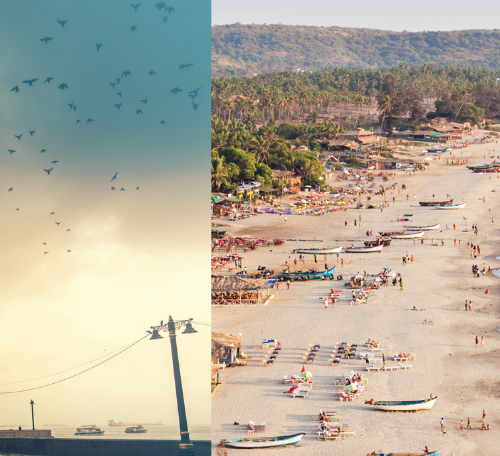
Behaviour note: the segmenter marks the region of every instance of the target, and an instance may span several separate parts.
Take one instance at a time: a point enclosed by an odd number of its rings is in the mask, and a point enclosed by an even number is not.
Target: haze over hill
[[[471,30],[440,32],[399,32],[371,29],[281,25],[246,25],[238,23],[212,27],[212,77],[235,76],[251,76],[255,74],[302,69],[308,71],[313,71],[329,67],[386,69],[403,62],[411,66],[430,64],[438,66],[500,68],[500,30]]]

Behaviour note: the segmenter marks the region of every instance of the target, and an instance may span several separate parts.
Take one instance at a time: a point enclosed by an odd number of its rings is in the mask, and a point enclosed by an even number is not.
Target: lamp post
[[[34,417],[34,407],[33,409],[34,402],[32,399],[30,402],[32,414],[32,430],[35,430]]]
[[[174,321],[170,315],[168,323],[164,325],[162,320],[159,326],[151,327],[152,333],[150,340],[161,339],[164,337],[159,334],[159,331],[168,331],[171,345],[172,358],[177,402],[180,430],[181,441],[179,445],[181,455],[195,455],[193,445],[190,440],[186,414],[181,378],[178,355],[176,340],[176,329],[179,329],[183,326],[187,327],[182,334],[190,334],[198,332],[191,325],[192,318],[188,320]]]

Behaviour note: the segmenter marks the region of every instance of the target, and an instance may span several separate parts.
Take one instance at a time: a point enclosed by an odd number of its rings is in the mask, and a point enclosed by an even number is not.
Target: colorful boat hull
[[[369,247],[371,246],[363,247],[357,247],[345,248],[345,253],[364,253],[381,252],[384,246],[383,244],[375,246]]]
[[[454,204],[456,205],[451,204],[438,206],[435,206],[434,209],[462,209],[465,207],[466,203],[461,203],[463,204]]]
[[[393,234],[392,239],[412,239],[421,238],[424,236],[424,232],[422,231],[418,232],[406,232],[402,234],[394,235]]]
[[[315,249],[316,248],[308,249],[300,249],[294,250],[294,253],[305,254],[322,254],[320,255],[327,254],[332,254],[341,253],[342,249],[342,247],[336,247],[338,248],[324,249],[319,248]]]
[[[429,410],[433,407],[436,401],[437,397],[432,398],[424,400],[416,401],[377,401],[372,404],[376,410],[390,411],[408,411]]]
[[[220,446],[236,448],[243,448],[250,449],[259,448],[282,447],[298,444],[305,433],[299,433],[300,434],[270,437],[265,437],[222,439],[219,445]]]
[[[440,226],[440,224],[434,224],[436,225],[424,226],[405,226],[405,230],[408,231],[427,231],[438,230]]]
[[[421,206],[439,206],[448,205],[453,203],[453,199],[451,199],[447,201],[437,202],[432,201],[430,202],[423,202],[425,201],[419,202],[420,207]]]

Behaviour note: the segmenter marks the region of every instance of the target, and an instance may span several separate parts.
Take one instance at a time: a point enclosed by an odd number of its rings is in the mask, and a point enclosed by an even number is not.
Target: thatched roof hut
[[[212,363],[218,364],[225,363],[229,365],[233,363],[236,356],[238,356],[242,341],[242,337],[212,331],[211,342]]]
[[[216,276],[212,276],[211,281],[211,287],[213,292],[224,292],[228,291],[232,292],[237,291],[254,291],[262,288],[265,283],[267,283],[267,279],[253,279],[245,278],[234,276],[228,277]]]

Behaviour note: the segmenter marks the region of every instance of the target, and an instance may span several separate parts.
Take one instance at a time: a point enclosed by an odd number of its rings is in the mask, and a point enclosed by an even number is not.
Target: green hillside
[[[247,25],[237,24],[212,27],[212,77],[233,76],[251,76],[255,74],[301,69],[309,72],[329,67],[361,68],[368,69],[384,69],[393,67],[402,62],[412,67],[427,64],[438,66],[500,68],[500,30],[474,30],[443,32],[422,32],[414,33],[352,28],[276,25]]]

